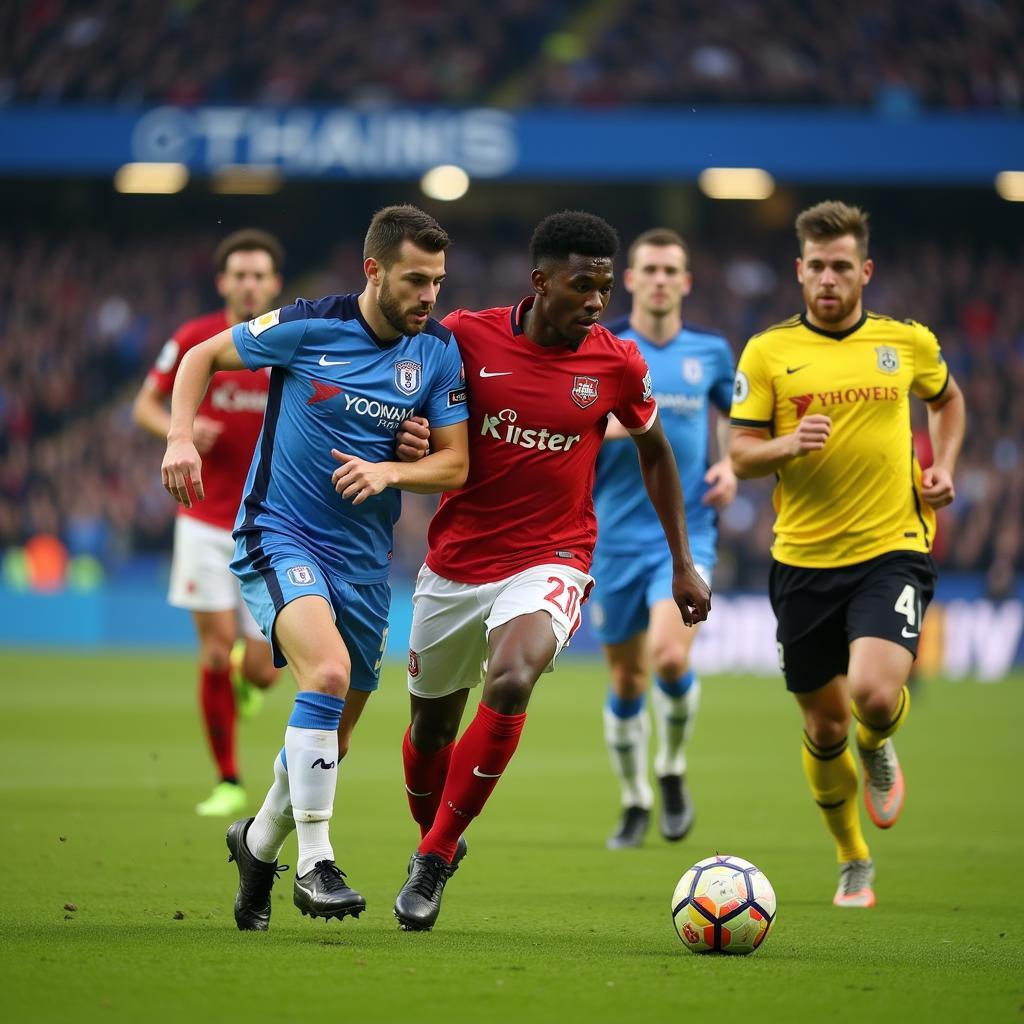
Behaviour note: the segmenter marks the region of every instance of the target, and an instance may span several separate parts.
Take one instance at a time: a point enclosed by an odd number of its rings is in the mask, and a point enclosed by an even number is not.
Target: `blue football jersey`
[[[434,428],[468,419],[461,358],[451,331],[432,319],[418,335],[383,342],[362,317],[355,294],[296,302],[232,328],[235,346],[248,369],[272,367],[264,424],[253,457],[235,527],[235,539],[268,531],[299,539],[340,577],[351,582],[375,582],[388,578],[394,525],[400,515],[400,492],[391,487],[357,505],[335,493],[330,477],[339,464],[331,457],[331,448],[374,462],[395,460],[395,435],[402,421],[415,414],[427,417]]]
[[[735,371],[731,348],[721,335],[686,326],[666,345],[657,345],[631,328],[627,320],[609,325],[609,329],[624,339],[635,341],[649,368],[662,426],[676,456],[685,502],[687,525],[695,557],[698,553],[693,539],[700,539],[713,550],[716,535],[715,510],[700,501],[709,488],[703,479],[708,467],[708,401],[727,415],[730,409]],[[635,446],[629,438],[604,442],[597,463],[594,494],[598,525],[597,553],[635,553],[665,543],[660,523],[644,488]]]

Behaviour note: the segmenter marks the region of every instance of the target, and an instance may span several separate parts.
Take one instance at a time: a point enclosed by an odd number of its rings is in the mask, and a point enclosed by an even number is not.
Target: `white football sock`
[[[605,737],[613,770],[620,782],[623,806],[638,806],[649,809],[653,803],[653,793],[648,777],[648,748],[650,729],[646,707],[642,707],[638,712],[627,718],[618,717],[607,704],[604,708]]]
[[[655,761],[655,774],[659,777],[684,775],[686,771],[686,745],[692,733],[700,700],[701,685],[699,679],[695,679],[687,691],[679,697],[668,694],[658,685],[652,686],[653,708],[657,734],[657,751]]]
[[[301,692],[296,695],[296,703],[285,734],[285,747],[288,770],[289,790],[298,843],[297,877],[303,876],[321,860],[335,860],[329,832],[336,788],[338,755],[337,730],[344,704],[343,699],[317,693]]]
[[[291,808],[288,772],[282,760],[284,750],[274,760],[274,780],[259,811],[250,825],[246,834],[246,844],[251,852],[257,859],[269,863],[276,861],[287,838],[296,827]]]

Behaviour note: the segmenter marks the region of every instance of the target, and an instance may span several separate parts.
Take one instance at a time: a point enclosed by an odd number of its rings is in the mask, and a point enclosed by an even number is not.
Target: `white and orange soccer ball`
[[[749,955],[763,943],[776,917],[776,895],[766,876],[752,863],[735,856],[719,855],[696,862],[680,879],[673,893],[671,907],[674,926],[684,945],[695,953],[720,952]]]

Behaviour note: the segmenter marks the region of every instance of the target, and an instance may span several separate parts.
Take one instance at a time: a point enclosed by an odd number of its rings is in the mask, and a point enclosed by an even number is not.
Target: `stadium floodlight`
[[[757,168],[737,168],[713,167],[703,170],[698,178],[698,184],[702,192],[710,198],[732,200],[762,200],[771,196],[775,187],[774,179],[767,171]]]
[[[268,195],[276,193],[282,187],[283,177],[280,171],[276,167],[236,165],[223,165],[215,172],[210,181],[210,187],[213,192],[221,194],[256,195]]]
[[[187,167],[180,163],[151,163],[137,162],[122,165],[114,175],[114,186],[118,192],[134,194],[172,194],[181,191],[190,179]]]
[[[1002,171],[995,177],[995,188],[999,196],[1006,201],[1017,202],[1024,202],[1024,171]]]
[[[421,188],[424,194],[429,198],[441,201],[453,201],[462,198],[468,190],[470,182],[469,174],[459,166],[448,164],[433,167],[424,174],[421,180]]]

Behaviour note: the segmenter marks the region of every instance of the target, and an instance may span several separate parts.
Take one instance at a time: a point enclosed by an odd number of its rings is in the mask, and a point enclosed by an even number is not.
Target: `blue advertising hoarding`
[[[999,170],[1024,170],[1024,118],[1006,115],[949,113],[893,118],[870,112],[727,110],[707,112],[690,108],[591,110],[524,110],[424,108],[355,109],[343,107],[160,107],[139,110],[114,107],[0,107],[0,130],[7,144],[0,148],[0,175],[108,175],[126,162],[181,162],[199,176],[232,165],[278,169],[288,177],[322,179],[409,178],[439,164],[456,164],[478,178],[531,180],[630,181],[692,179],[707,167],[760,167],[784,182],[991,184]]]

